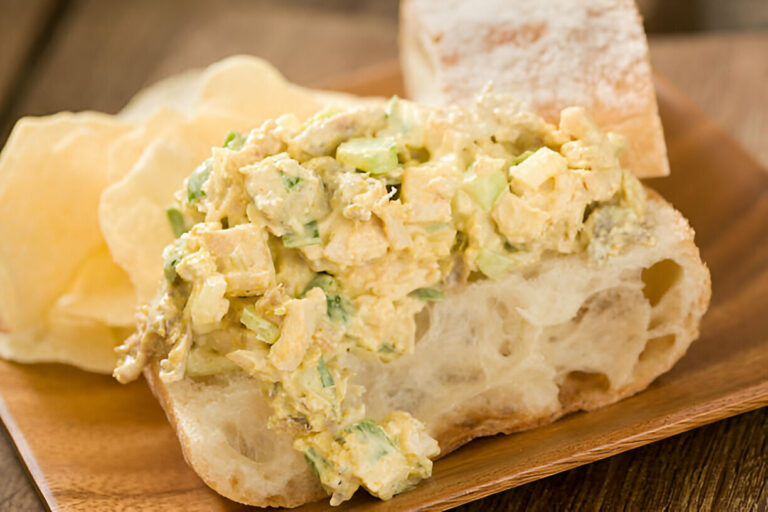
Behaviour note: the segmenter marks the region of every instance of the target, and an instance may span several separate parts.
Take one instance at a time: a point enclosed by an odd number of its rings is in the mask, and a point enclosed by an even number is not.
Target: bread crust
[[[415,101],[431,104],[466,103],[472,101],[489,82],[493,82],[495,92],[512,95],[550,122],[556,123],[563,108],[573,105],[583,106],[594,121],[605,131],[620,133],[626,137],[627,147],[622,160],[623,165],[642,178],[669,175],[666,147],[653,84],[647,41],[642,26],[642,21],[633,0],[591,0],[587,2],[574,2],[570,0],[546,0],[533,3],[512,3],[501,0],[485,0],[470,3],[457,0],[403,0],[400,5],[400,58],[408,96]]]

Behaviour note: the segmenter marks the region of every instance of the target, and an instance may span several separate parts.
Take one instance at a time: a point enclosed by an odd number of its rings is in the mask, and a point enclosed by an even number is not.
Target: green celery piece
[[[496,201],[508,184],[504,171],[499,170],[486,177],[474,177],[463,184],[463,189],[484,211],[488,212],[492,208]]]
[[[326,293],[327,315],[333,321],[345,325],[349,324],[349,318],[354,312],[354,306],[348,298],[342,294]]]
[[[240,367],[222,355],[209,350],[194,348],[188,354],[186,366],[186,374],[192,377],[198,377],[225,373],[236,370]]]
[[[296,176],[297,177],[291,176],[283,172],[281,172],[282,181],[286,189],[292,190],[304,180],[300,177]]]
[[[300,298],[305,296],[310,290],[317,287],[321,289],[327,293],[335,281],[333,276],[324,272],[320,272],[313,278],[305,288],[301,294]]]
[[[259,340],[270,345],[274,344],[280,336],[280,329],[274,324],[256,314],[253,306],[246,306],[241,313],[240,321],[245,327],[254,332]]]
[[[177,239],[174,243],[174,247],[169,253],[167,258],[164,262],[164,275],[169,284],[173,284],[176,280],[178,276],[175,269],[176,265],[184,258],[184,251],[179,245],[181,241]]]
[[[476,258],[476,263],[480,271],[488,277],[494,280],[499,280],[506,276],[516,265],[516,261],[503,252],[487,248],[482,248],[479,252]]]
[[[379,138],[353,138],[339,145],[336,154],[336,159],[344,165],[355,168],[374,175],[384,174],[393,170],[398,166],[397,147],[395,139],[391,137],[383,137]]]
[[[534,152],[530,150],[526,150],[521,154],[514,157],[513,156],[512,163],[513,165],[517,165],[524,161],[525,160],[534,153]]]
[[[320,374],[321,383],[324,388],[335,386],[335,382],[332,375],[326,365],[323,356],[320,356],[317,366],[318,373]]]
[[[166,210],[166,215],[170,225],[172,231],[175,237],[178,238],[187,231],[185,220],[183,214],[176,208],[172,207],[167,209]]]
[[[174,283],[178,276],[178,275],[175,269],[175,263],[168,261],[164,262],[164,275],[168,283]]]
[[[206,195],[204,190],[202,188],[204,184],[208,179],[212,170],[212,160],[209,158],[203,162],[200,166],[198,166],[188,178],[187,183],[188,201],[192,202]]]
[[[393,95],[388,103],[386,113],[385,115],[387,119],[390,119],[396,115],[399,105],[400,99],[398,95]]]
[[[440,290],[436,288],[430,287],[426,287],[424,288],[419,288],[412,291],[408,294],[412,297],[427,301],[439,301],[444,299],[445,297],[444,293]]]
[[[312,245],[317,245],[322,242],[320,235],[317,221],[312,221],[304,225],[304,232],[300,234],[292,233],[285,233],[282,238],[283,245],[287,248],[297,248]]]
[[[350,433],[356,432],[359,439],[369,444],[370,448],[370,453],[373,459],[377,460],[386,455],[393,453],[397,451],[397,446],[384,429],[373,420],[369,418],[367,418],[345,428],[345,432]]]
[[[379,347],[378,351],[385,354],[391,354],[395,352],[394,348],[391,344],[385,343]]]
[[[243,146],[246,139],[243,135],[236,131],[230,131],[227,135],[224,142],[223,147],[232,150],[236,151],[240,150]]]
[[[314,450],[311,446],[304,454],[305,459],[313,471],[317,478],[321,479],[320,471],[328,468],[330,463],[325,459]]]

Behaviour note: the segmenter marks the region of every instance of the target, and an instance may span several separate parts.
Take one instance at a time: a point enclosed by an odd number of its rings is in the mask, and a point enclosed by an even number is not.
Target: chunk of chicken
[[[202,233],[203,246],[215,257],[217,270],[223,275],[226,281],[226,294],[230,296],[253,296],[262,294],[275,283],[275,271],[272,258],[265,239],[266,235],[262,228],[250,223],[236,226],[230,229],[206,231]]]
[[[279,338],[271,348],[268,357],[269,362],[281,371],[293,371],[298,367],[311,343],[318,317],[325,314],[326,306],[326,299],[325,294],[320,288],[314,288],[306,294],[305,299],[296,299],[289,301],[286,307],[286,314],[281,334]]]
[[[415,223],[438,222],[450,222],[452,217],[451,201],[458,185],[458,180],[454,173],[454,166],[439,161],[417,166],[408,167],[404,170],[401,194],[403,202],[410,210],[409,221]]]
[[[331,236],[330,241],[324,249],[324,254],[330,261],[348,266],[357,266],[384,255],[387,251],[389,245],[380,222],[376,217],[368,221],[352,221],[345,219],[341,219]]]

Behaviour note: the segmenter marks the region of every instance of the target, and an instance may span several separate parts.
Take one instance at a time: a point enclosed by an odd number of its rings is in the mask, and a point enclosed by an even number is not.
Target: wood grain
[[[0,44],[0,123],[8,123],[11,116],[11,103],[20,92],[27,74],[31,71],[30,62],[41,49],[49,27],[47,22],[55,12],[55,0],[1,0],[0,5],[0,34],[2,34],[2,44]],[[1,133],[0,140],[5,140]]]
[[[545,512],[553,510],[767,510],[768,502],[765,482],[768,477],[768,436],[768,409],[764,409],[720,422],[598,462],[471,503],[457,509],[462,512],[484,512],[508,510],[524,510],[530,512]]]
[[[276,15],[266,16],[268,33],[259,35],[258,44],[253,43],[255,36],[242,21],[234,33],[228,24],[210,22],[220,16],[213,11],[230,9],[244,2],[191,1],[171,0],[164,2],[135,1],[123,3],[73,0],[36,66],[30,68],[30,81],[13,114],[96,107],[95,98],[101,108],[114,112],[137,87],[192,64],[206,63],[220,55],[219,44],[230,50],[264,54],[296,80],[317,83],[331,76],[395,55],[395,10],[391,1],[315,0],[251,1],[255,6],[242,13],[243,20],[273,12],[299,11],[301,17],[293,23]],[[768,412],[764,409],[637,449],[604,461],[541,480],[467,505],[463,510],[556,509],[616,510],[621,509],[667,510],[682,508],[760,510],[768,509],[765,484],[768,455],[765,439]],[[651,38],[651,51],[655,66],[659,68],[766,165],[766,126],[768,115],[766,55],[768,32],[741,35],[727,34]],[[0,68],[19,69],[38,24],[29,22],[30,14],[40,16],[39,4],[51,4],[53,0],[0,0]],[[0,510],[43,510],[9,444],[0,435]],[[322,27],[311,26],[318,19],[335,31],[331,45],[315,38],[329,37]],[[193,53],[181,47],[200,33]],[[732,313],[726,308],[717,314],[726,321]],[[745,237],[754,236],[744,229],[732,236]],[[715,285],[715,299],[724,285]],[[0,125],[0,142],[7,132]],[[105,48],[116,52],[111,60]],[[132,8],[143,14],[130,14]]]
[[[383,504],[361,496],[337,510],[431,510],[457,505],[664,438],[716,420],[768,404],[768,349],[767,330],[768,290],[768,175],[715,125],[664,80],[657,84],[662,116],[667,132],[674,178],[660,181],[659,185],[702,232],[701,249],[711,267],[715,292],[711,310],[702,327],[702,335],[682,361],[640,395],[595,412],[572,415],[558,422],[533,431],[479,440],[436,463],[434,477],[412,491]],[[47,501],[67,510],[110,510],[118,506],[132,509],[183,508],[190,510],[229,510],[238,506],[211,493],[184,464],[170,428],[142,382],[123,388],[102,377],[54,365],[30,367],[1,363],[2,397],[6,406],[1,412],[14,438],[23,435],[29,448],[20,450]],[[400,87],[395,69],[370,74],[377,87],[392,91]],[[685,506],[714,502],[707,493],[690,497]],[[326,510],[326,503],[306,505],[305,510]]]
[[[21,510],[29,512],[36,512],[45,510],[35,491],[34,487],[28,477],[24,467],[16,461],[15,447],[10,438],[4,425],[0,430],[0,465],[2,477],[0,481],[0,510]]]
[[[39,67],[35,81],[13,107],[12,116],[48,114],[63,110],[95,110],[114,113],[139,89],[164,77],[191,68],[205,66],[228,55],[243,53],[257,55],[277,64],[288,78],[298,83],[314,83],[377,62],[390,60],[396,57],[396,18],[391,0],[378,6],[354,9],[351,2],[343,2],[349,9],[342,15],[315,2],[306,3],[298,1],[272,2],[245,0],[133,0],[129,2],[105,2],[101,0],[77,0],[72,3]]]
[[[755,156],[764,168],[768,168],[768,118],[765,111],[768,107],[768,31],[750,33],[728,33],[685,36],[657,36],[652,38],[650,47],[653,66],[693,100],[717,123],[726,128],[729,133]],[[768,12],[768,3],[764,2],[762,12]]]

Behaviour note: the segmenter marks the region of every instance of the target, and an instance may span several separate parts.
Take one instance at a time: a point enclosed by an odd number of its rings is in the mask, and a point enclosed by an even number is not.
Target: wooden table
[[[169,74],[234,53],[251,53],[267,57],[293,81],[310,85],[326,82],[341,74],[396,57],[396,4],[392,2],[229,0],[221,3],[210,0],[175,1],[137,0],[130,2],[39,0],[0,0],[0,141],[4,141],[14,121],[23,114],[47,114],[61,110],[95,109],[114,113],[139,88]],[[655,510],[670,509],[767,510],[768,498],[768,409],[762,409],[502,493],[462,507],[466,511],[606,509]],[[763,33],[669,36],[650,39],[653,65],[703,108],[768,168],[768,32]],[[4,430],[0,437],[0,510],[44,510]]]

